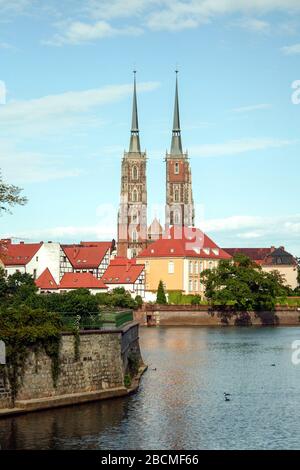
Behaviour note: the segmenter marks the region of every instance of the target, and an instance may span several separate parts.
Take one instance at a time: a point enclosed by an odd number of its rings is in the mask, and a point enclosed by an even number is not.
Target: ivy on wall
[[[12,404],[14,407],[19,388],[22,384],[26,359],[31,351],[38,355],[38,351],[43,351],[51,358],[53,385],[56,386],[59,375],[59,351],[62,325],[59,315],[48,312],[43,309],[32,309],[25,305],[20,305],[16,307],[9,307],[0,311],[0,339],[5,342],[6,348],[6,364],[4,368],[5,374],[10,386],[12,399]]]

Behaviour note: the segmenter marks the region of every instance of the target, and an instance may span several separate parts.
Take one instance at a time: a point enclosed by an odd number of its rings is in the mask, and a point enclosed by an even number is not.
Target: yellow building
[[[153,243],[140,253],[136,262],[145,264],[145,297],[147,301],[155,300],[158,284],[162,279],[166,291],[180,291],[185,294],[197,294],[203,296],[203,286],[200,280],[200,275],[203,270],[215,268],[221,259],[231,259],[231,256],[218,246],[205,234],[198,229],[185,227],[172,227],[168,233],[158,240]]]

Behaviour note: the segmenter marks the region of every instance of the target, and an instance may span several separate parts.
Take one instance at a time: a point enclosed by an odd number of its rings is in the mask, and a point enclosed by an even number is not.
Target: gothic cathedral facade
[[[118,242],[117,255],[123,257],[134,258],[153,241],[153,238],[162,236],[161,233],[148,235],[152,223],[147,231],[147,214],[146,153],[141,151],[139,134],[135,71],[134,73],[134,83],[133,98],[132,121],[129,151],[124,153],[122,161],[120,202],[118,216]],[[166,153],[166,194],[165,217],[165,227],[166,233],[171,225],[180,227],[189,226],[194,226],[194,204],[193,199],[191,170],[187,153],[183,152],[182,147],[179,111],[178,88],[177,71],[176,73],[175,101],[172,136],[170,153]],[[161,225],[156,220],[158,226],[161,232]]]

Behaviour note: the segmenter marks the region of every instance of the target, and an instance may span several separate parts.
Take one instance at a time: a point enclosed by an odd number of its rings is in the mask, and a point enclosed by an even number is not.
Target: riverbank
[[[7,380],[0,390],[0,417],[77,404],[130,395],[138,389],[141,376],[147,368],[144,364],[141,356],[139,342],[139,325],[135,322],[123,326],[123,328],[91,331],[81,331],[77,345],[74,335],[67,333],[62,334],[59,358],[59,371],[57,383],[53,384],[51,360],[45,353],[30,351],[25,364],[23,376],[19,378],[20,384],[15,401],[15,405],[12,408],[12,392]],[[132,373],[132,361],[135,365],[135,373]]]
[[[210,309],[206,306],[196,305],[172,305],[144,304],[142,308],[134,312],[134,319],[142,326],[226,326],[235,326],[236,315],[226,315],[226,323],[224,313]],[[249,319],[249,325],[258,326],[270,325],[279,326],[300,326],[300,309],[296,307],[281,306],[277,306],[275,312],[245,312]]]
[[[300,381],[300,366],[292,362],[293,342],[300,339],[300,327],[263,327],[243,328],[185,327],[141,328],[139,332],[140,344],[144,361],[150,366],[141,381],[139,392],[127,397],[93,402],[78,406],[64,407],[0,419],[0,449],[65,450],[110,450],[114,451],[146,449],[152,450],[229,449],[299,449],[300,437],[299,421],[300,417],[299,397]],[[225,401],[223,392],[230,393],[230,401]]]

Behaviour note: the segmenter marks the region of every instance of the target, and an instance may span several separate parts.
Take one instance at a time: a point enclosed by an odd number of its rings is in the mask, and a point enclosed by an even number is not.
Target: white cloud
[[[300,43],[298,43],[293,45],[282,47],[281,50],[285,55],[295,55],[300,54]]]
[[[43,44],[61,46],[65,44],[75,45],[92,43],[100,39],[121,35],[137,35],[148,29],[154,31],[160,30],[175,31],[196,28],[221,17],[230,16],[235,19],[235,25],[256,33],[269,33],[271,25],[263,16],[276,12],[284,13],[289,15],[300,10],[299,0],[253,0],[249,2],[242,0],[128,0],[88,0],[82,1],[74,0],[62,9],[57,3],[55,18],[65,18],[65,22],[53,23],[58,32],[50,39],[42,42]]]
[[[287,215],[283,217],[271,217],[239,215],[216,219],[209,219],[200,221],[196,224],[209,235],[212,236],[215,242],[224,247],[228,246],[239,247],[256,247],[279,246],[284,245],[295,255],[300,255],[300,247],[299,243],[300,231],[300,214],[294,215]],[[46,228],[19,231],[13,236],[35,240],[49,240],[66,241],[64,240],[77,241],[91,239],[98,240],[116,238],[116,220],[117,208],[112,205],[104,205],[97,209],[97,219],[100,221],[92,225],[64,225]],[[11,234],[2,232],[0,236],[5,237]]]
[[[44,182],[46,181],[78,176],[82,173],[79,169],[72,167],[65,167],[63,163],[65,156],[48,153],[42,154],[37,152],[20,150],[12,143],[4,141],[0,141],[0,167],[4,178],[13,183],[19,184],[37,182]]]
[[[12,101],[8,103],[0,108],[0,120],[1,126],[11,124],[22,123],[25,119],[27,122],[38,121],[49,118],[57,118],[57,116],[73,115],[73,114],[86,112],[96,107],[117,101],[132,93],[132,84],[116,85],[107,86],[97,89],[93,89],[81,91],[71,91],[55,95],[50,95],[35,99],[24,101]],[[155,90],[159,86],[159,82],[145,82],[138,85],[138,91],[143,92]]]
[[[231,111],[235,113],[239,113],[250,112],[263,109],[267,109],[271,108],[271,104],[262,103],[264,104],[259,104],[247,106],[234,108]]]
[[[116,237],[116,229],[115,224],[109,226],[100,223],[99,225],[93,225],[89,226],[85,225],[81,226],[58,226],[50,228],[41,229],[25,230],[19,231],[14,234],[15,237],[32,240],[42,240],[63,241],[70,240],[74,242],[82,240],[110,240]],[[10,233],[0,233],[1,238],[9,237]]]
[[[159,8],[149,14],[147,24],[150,29],[160,30],[173,30],[187,28],[193,28],[207,22],[211,22],[213,18],[220,16],[237,14],[246,15],[252,14],[261,15],[277,11],[289,13],[300,10],[300,5],[298,0],[252,0],[250,3],[243,0],[192,0],[186,2],[166,0],[160,3],[164,8]],[[244,26],[253,31],[265,32],[268,28],[268,23],[262,20],[253,18],[244,20]]]
[[[235,24],[243,29],[244,29],[251,32],[264,33],[264,34],[270,32],[270,24],[266,21],[255,18],[243,18],[239,20],[235,23]]]
[[[203,230],[212,235],[216,242],[222,246],[233,247],[237,247],[241,246],[248,247],[254,246],[257,247],[286,245],[295,255],[300,255],[300,246],[299,242],[300,234],[300,214],[288,215],[280,217],[258,216],[253,216],[239,215],[215,219],[204,219],[198,224]]]
[[[189,151],[190,155],[197,157],[213,157],[233,155],[254,151],[265,150],[270,148],[274,148],[286,146],[294,144],[298,142],[297,140],[283,140],[271,138],[264,139],[250,139],[234,140],[219,144],[210,144],[195,146],[190,147]]]
[[[43,44],[48,45],[61,46],[65,44],[75,45],[79,45],[83,43],[91,43],[98,39],[120,35],[137,35],[142,34],[143,30],[140,28],[135,27],[115,28],[105,21],[99,21],[93,24],[85,23],[78,20],[67,25],[62,33],[55,35],[52,39],[43,41]]]

